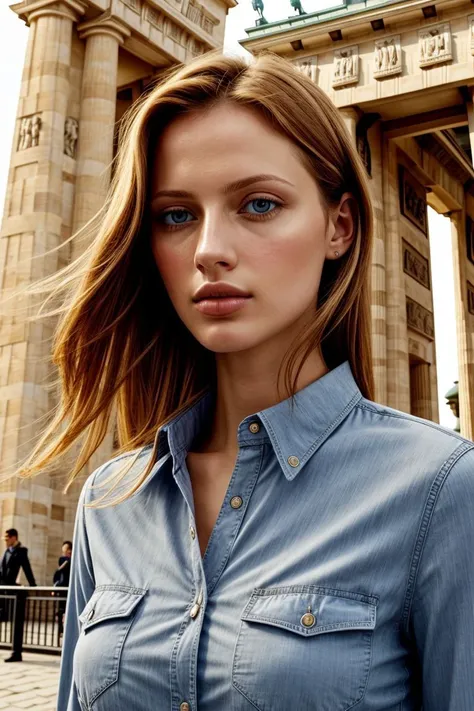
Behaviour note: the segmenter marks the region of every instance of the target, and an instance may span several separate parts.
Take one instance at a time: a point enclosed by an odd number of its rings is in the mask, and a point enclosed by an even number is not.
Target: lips
[[[219,317],[227,316],[243,308],[251,298],[251,294],[231,285],[223,283],[216,283],[212,284],[205,284],[197,291],[193,298],[196,308],[203,314],[208,316]]]
[[[194,303],[206,299],[242,298],[250,298],[250,294],[232,285],[221,282],[217,282],[212,284],[209,283],[204,285],[198,289],[193,298]]]

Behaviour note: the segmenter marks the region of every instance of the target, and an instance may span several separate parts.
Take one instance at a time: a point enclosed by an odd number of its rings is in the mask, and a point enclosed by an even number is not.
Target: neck
[[[216,405],[210,434],[201,451],[227,453],[232,456],[238,452],[237,432],[240,422],[250,415],[274,405],[290,396],[284,383],[284,372],[278,383],[278,376],[282,359],[279,350],[273,352],[267,348],[265,352],[242,352],[227,354],[218,354],[216,358],[217,380],[217,390]],[[297,392],[329,372],[320,351],[315,351],[305,362],[298,377],[296,388]]]

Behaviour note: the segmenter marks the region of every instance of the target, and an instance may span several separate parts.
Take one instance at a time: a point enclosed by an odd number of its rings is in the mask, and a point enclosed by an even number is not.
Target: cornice
[[[420,20],[423,19],[422,10],[427,4],[427,0],[394,0],[388,4],[382,2],[362,8],[355,6],[349,6],[345,12],[332,17],[323,17],[329,10],[277,21],[258,27],[250,27],[246,29],[248,37],[239,40],[239,44],[251,52],[257,52],[269,48],[276,43],[282,41],[289,42],[299,39],[304,42],[305,39],[321,36],[328,36],[331,31],[349,29],[354,32],[358,25],[365,28],[372,20],[383,19],[389,22],[398,17],[406,19],[408,13],[412,14],[418,10],[420,14]],[[332,47],[338,47],[348,43],[344,38],[336,42],[331,42]],[[439,0],[436,5],[439,10],[444,4],[449,4],[449,0]],[[439,18],[433,18],[428,24],[439,22]]]

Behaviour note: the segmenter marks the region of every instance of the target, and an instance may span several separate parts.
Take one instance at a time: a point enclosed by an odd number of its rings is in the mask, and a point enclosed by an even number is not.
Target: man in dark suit
[[[36,586],[36,582],[31,567],[28,556],[28,549],[22,545],[18,538],[18,531],[12,528],[7,530],[4,535],[6,547],[0,566],[0,584],[5,585],[15,585],[21,568],[23,570],[30,586]],[[21,654],[13,653],[9,658],[5,659],[6,662],[22,661]],[[0,609],[0,613],[5,612]]]

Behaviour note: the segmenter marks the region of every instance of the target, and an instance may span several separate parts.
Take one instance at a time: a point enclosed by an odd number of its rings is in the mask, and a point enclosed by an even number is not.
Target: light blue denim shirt
[[[163,429],[157,439],[156,462],[146,482],[131,498],[113,507],[98,509],[83,507],[104,492],[90,487],[113,475],[130,455],[124,455],[100,467],[84,486],[78,508],[58,707],[59,711],[391,711],[473,711],[474,703],[474,444],[436,425],[363,399],[347,362],[296,394],[293,409],[289,399],[245,419],[238,428],[238,458],[204,557],[200,555],[186,455],[213,407],[209,394]],[[152,450],[148,446],[123,485],[140,470]]]

